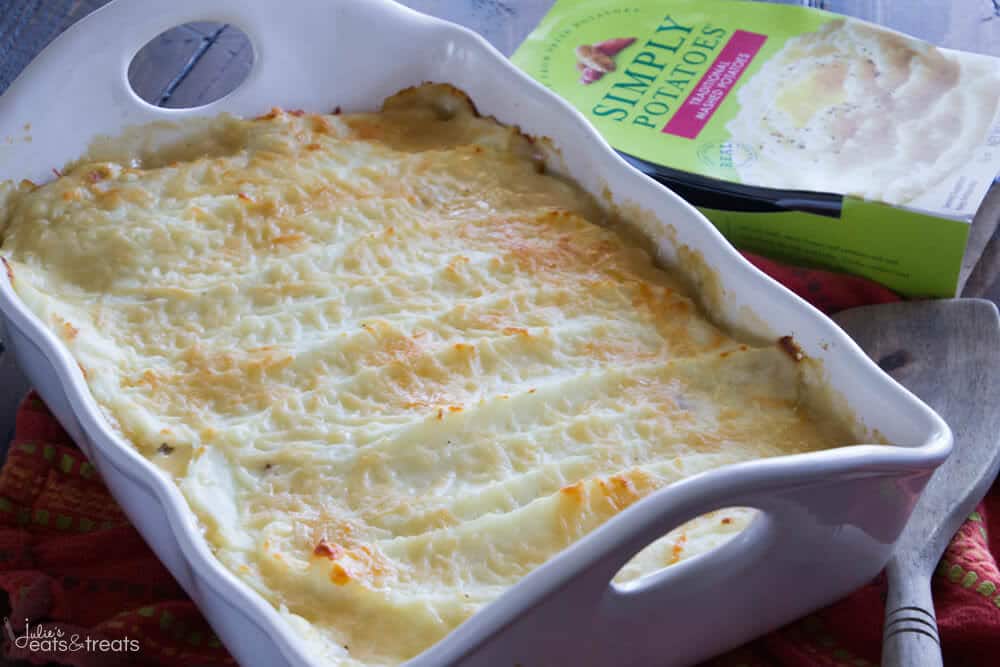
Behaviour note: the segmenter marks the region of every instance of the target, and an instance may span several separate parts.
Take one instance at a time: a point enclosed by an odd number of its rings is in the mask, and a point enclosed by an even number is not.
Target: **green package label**
[[[838,219],[801,211],[791,211],[765,214],[704,208],[700,209],[736,247],[792,264],[849,273],[872,279],[902,294],[912,296],[951,297],[955,292],[970,226],[963,222],[926,216],[884,205],[848,198],[844,203],[842,217]]]
[[[767,59],[782,48],[792,34],[814,30],[834,18],[830,14],[775,6],[758,7],[726,2],[723,9],[710,2],[628,3],[613,9],[602,3],[563,0],[515,54],[513,61],[582,110],[613,146],[631,155],[679,169],[730,180],[739,180],[737,168],[758,159],[758,148],[748,143],[734,142],[727,127],[739,112],[738,95],[731,94],[739,82],[753,76]]]
[[[783,234],[789,211],[817,218],[810,226],[817,243],[837,243],[839,260],[825,264],[871,276],[906,293],[943,294],[953,289],[968,229],[961,230],[972,218],[1000,168],[1000,67],[996,59],[938,48],[872,24],[810,8],[737,0],[560,0],[513,56],[513,62],[578,108],[616,149],[648,164],[667,168],[669,185],[677,173],[714,181],[720,200],[695,202],[716,212],[710,219],[752,219],[762,239],[764,226]],[[889,229],[908,237],[923,234],[933,245],[947,238],[949,264],[914,255],[923,244],[890,237]],[[744,205],[725,204],[736,191]],[[807,242],[794,255],[808,260]],[[768,204],[747,208],[746,198]],[[921,261],[933,275],[918,275]],[[817,245],[813,263],[824,264]],[[883,260],[860,260],[864,253]],[[828,216],[811,215],[822,207]]]

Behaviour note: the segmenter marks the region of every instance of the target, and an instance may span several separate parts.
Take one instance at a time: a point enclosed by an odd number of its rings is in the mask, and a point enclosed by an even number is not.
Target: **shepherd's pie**
[[[282,613],[317,653],[335,665],[393,665],[421,652],[550,557],[639,499],[680,478],[732,462],[851,443],[851,426],[812,406],[797,353],[788,344],[744,342],[711,324],[679,278],[656,267],[640,237],[577,186],[547,171],[535,143],[514,129],[480,116],[460,93],[444,85],[425,85],[389,98],[380,113],[316,114],[277,110],[253,120],[219,117],[196,152],[168,148],[156,160],[80,161],[48,184],[6,184],[0,196],[1,251],[20,299],[69,347],[111,425],[179,485],[217,558]],[[714,547],[744,527],[752,513],[738,508],[702,517],[647,548],[617,578],[623,582]]]

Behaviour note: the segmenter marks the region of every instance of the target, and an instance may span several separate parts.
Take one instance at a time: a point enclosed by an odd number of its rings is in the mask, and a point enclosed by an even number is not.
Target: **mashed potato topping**
[[[392,665],[418,654],[553,555],[644,496],[676,480],[726,463],[848,444],[848,429],[808,411],[800,364],[779,345],[747,345],[719,330],[704,317],[675,278],[664,271],[577,186],[546,172],[529,138],[476,113],[461,95],[446,86],[424,86],[390,98],[380,113],[321,115],[276,111],[255,120],[219,119],[202,155],[173,161],[81,162],[48,185],[8,187],[0,217],[2,252],[20,298],[71,350],[112,426],[180,486],[218,560],[275,606],[330,665]],[[624,581],[714,547],[745,526],[750,512],[734,509],[700,518],[648,548],[618,576]]]

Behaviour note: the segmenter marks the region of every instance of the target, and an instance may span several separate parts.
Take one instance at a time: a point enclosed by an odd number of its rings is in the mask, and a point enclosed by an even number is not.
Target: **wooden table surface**
[[[226,93],[240,82],[252,66],[252,50],[243,35],[233,26],[214,23],[199,23],[176,28],[154,39],[132,62],[129,77],[137,93],[151,103],[169,107],[199,106]],[[1000,56],[1000,0],[906,0],[791,0],[785,4],[806,4],[866,18],[942,45]],[[46,44],[75,22],[109,0],[0,0],[0,94]],[[481,33],[508,56],[549,8],[554,0],[402,0],[404,4],[424,12],[460,23]],[[994,187],[975,220],[961,276],[963,296],[988,298],[1000,304],[1000,188]],[[0,450],[5,448],[14,404],[23,394],[25,383],[11,361],[0,353]]]

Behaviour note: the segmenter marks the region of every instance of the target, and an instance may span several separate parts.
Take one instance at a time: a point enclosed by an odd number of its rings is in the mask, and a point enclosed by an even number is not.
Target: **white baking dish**
[[[831,321],[747,263],[698,212],[674,194],[626,165],[575,110],[521,73],[476,34],[383,0],[257,0],[116,0],[74,26],[46,49],[0,99],[0,179],[48,179],[52,169],[80,155],[97,134],[118,134],[130,124],[230,113],[256,115],[273,106],[314,110],[371,109],[396,90],[428,80],[449,82],[468,92],[482,113],[551,139],[565,169],[586,188],[599,196],[606,187],[616,205],[641,207],[674,230],[659,242],[662,262],[675,263],[680,245],[698,251],[719,279],[718,315],[726,322],[772,338],[792,334],[808,355],[822,362],[829,381],[859,421],[894,445],[864,445],[730,466],[679,482],[636,504],[540,568],[409,665],[686,665],[734,646],[845,595],[879,573],[927,478],[951,450],[951,431],[937,415],[881,371]],[[109,428],[71,355],[19,301],[6,275],[1,275],[0,298],[7,343],[47,403],[94,464],[136,527],[201,609],[230,651],[244,666],[316,665],[294,633],[270,606],[215,561],[177,487]],[[198,20],[228,21],[247,31],[256,51],[256,63],[248,81],[227,97],[202,108],[174,111],[152,107],[134,96],[125,73],[133,54],[154,35],[177,24]],[[749,506],[763,510],[748,530],[716,551],[655,574],[624,590],[609,584],[616,571],[646,544],[688,519],[725,506]]]

